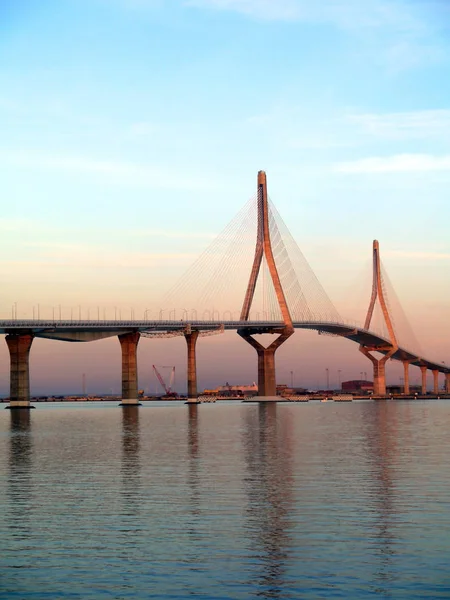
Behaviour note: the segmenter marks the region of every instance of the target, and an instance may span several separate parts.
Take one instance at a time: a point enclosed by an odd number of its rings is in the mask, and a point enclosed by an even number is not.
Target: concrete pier
[[[257,350],[258,360],[258,395],[266,397],[270,396],[272,397],[276,396],[276,387],[275,364],[275,349],[266,348]]]
[[[269,333],[280,333],[279,337],[277,338],[266,348],[252,337],[250,330],[240,329],[236,332],[246,341],[256,349],[258,357],[258,401],[276,401],[281,398],[276,396],[276,382],[275,359],[275,352],[292,334],[293,330],[287,327],[283,330],[269,331]]]
[[[421,391],[422,395],[426,395],[427,391],[427,367],[425,366],[420,366],[421,373],[422,379],[421,387],[422,387]]]
[[[438,395],[439,391],[438,383],[439,371],[437,370],[432,370],[433,378],[433,391],[435,395]]]
[[[404,389],[403,391],[406,396],[410,393],[409,376],[409,366],[411,362],[412,361],[404,360],[401,362],[403,363],[404,371]]]
[[[122,355],[122,406],[127,405],[140,405],[138,398],[138,383],[137,360],[137,348],[140,337],[140,332],[132,332],[124,334],[118,336],[121,347]]]
[[[373,369],[374,391],[374,396],[386,396],[386,381],[385,368],[386,360],[382,359],[378,360],[373,360]]]
[[[450,394],[450,373],[445,373],[445,392],[448,394]]]
[[[385,367],[386,363],[389,358],[389,354],[379,359],[370,354],[370,348],[360,347],[360,351],[372,362],[373,368],[373,387],[374,385],[373,395],[375,396],[386,397],[386,382]]]
[[[10,355],[10,399],[9,408],[29,409],[33,408],[30,404],[30,390],[29,367],[29,355],[33,339],[32,334],[7,334],[6,341]]]
[[[188,403],[193,403],[191,404],[199,403],[198,399],[197,384],[196,355],[196,343],[200,332],[195,330],[184,334],[187,344],[187,349],[188,353],[187,360],[187,373],[188,395]]]

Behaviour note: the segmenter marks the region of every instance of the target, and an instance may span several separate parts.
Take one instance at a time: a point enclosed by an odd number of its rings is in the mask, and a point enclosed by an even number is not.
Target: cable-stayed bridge
[[[196,345],[199,337],[234,330],[257,351],[259,400],[276,400],[275,354],[277,349],[291,337],[296,329],[307,329],[345,338],[357,343],[360,351],[372,362],[374,377],[374,396],[386,396],[385,364],[389,359],[401,361],[404,366],[404,393],[409,394],[409,365],[420,367],[422,374],[422,392],[426,394],[426,374],[431,369],[434,379],[434,390],[437,395],[439,373],[445,373],[446,392],[450,394],[450,367],[425,357],[421,351],[381,264],[378,241],[373,242],[373,273],[372,292],[364,325],[348,324],[339,315],[268,197],[266,175],[262,170],[258,174],[256,195],[168,293],[163,301],[166,306],[178,307],[182,318],[174,319],[159,320],[24,320],[14,319],[0,321],[0,333],[5,334],[11,360],[10,381],[10,408],[30,408],[29,355],[33,339],[37,337],[70,342],[86,342],[117,336],[122,350],[122,404],[138,404],[137,349],[140,337],[161,337],[184,336],[187,343],[188,396],[190,401],[197,402],[197,376]],[[380,333],[373,329],[372,323],[377,310],[383,319],[384,331]],[[270,334],[278,336],[265,346],[253,336],[260,334]]]

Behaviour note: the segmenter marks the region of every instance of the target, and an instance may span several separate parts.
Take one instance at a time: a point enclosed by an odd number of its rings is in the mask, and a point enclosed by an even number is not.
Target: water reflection
[[[187,532],[193,542],[202,540],[197,526],[201,515],[200,502],[201,492],[199,478],[199,422],[198,405],[194,404],[187,405],[188,411],[188,426],[187,431],[188,453],[188,461],[187,482],[189,490],[189,498],[188,496],[190,518],[187,527]],[[189,556],[189,562],[196,562],[195,554]]]
[[[139,407],[135,406],[122,406],[122,464],[121,468],[122,478],[122,493],[126,510],[126,514],[134,515],[138,514],[139,501],[141,482],[140,472],[141,468],[140,461],[140,440],[139,417]]]
[[[245,484],[248,501],[247,511],[249,535],[255,540],[256,558],[260,566],[260,573],[252,584],[257,586],[256,595],[265,598],[282,598],[286,582],[286,572],[291,544],[289,513],[292,503],[292,468],[291,445],[289,434],[289,411],[277,411],[276,403],[259,404],[255,412],[247,411],[244,443],[248,474]]]
[[[198,404],[187,404],[188,412],[188,449],[189,455],[191,459],[196,459],[198,456]]]
[[[31,417],[30,410],[10,409],[10,438],[9,461],[9,484],[8,488],[10,513],[9,518],[9,525],[14,530],[14,534],[25,539],[29,534],[30,513],[33,503],[32,492],[33,488],[32,477],[33,447],[31,429]]]
[[[396,516],[397,510],[395,504],[396,493],[395,488],[396,456],[400,450],[398,442],[397,407],[393,401],[378,401],[372,404],[368,404],[362,415],[365,426],[366,448],[369,462],[371,466],[371,483],[373,487],[372,503],[369,507],[374,513],[375,521],[372,536],[376,542],[376,550],[379,558],[374,575],[374,579],[380,586],[373,588],[376,593],[385,593],[394,579],[394,568],[393,561],[396,554],[397,535],[395,529]]]

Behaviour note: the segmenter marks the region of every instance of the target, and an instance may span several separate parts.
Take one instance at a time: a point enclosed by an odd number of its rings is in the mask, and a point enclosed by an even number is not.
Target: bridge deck
[[[194,330],[213,331],[221,327],[227,330],[247,329],[256,333],[265,333],[271,330],[284,327],[284,323],[268,321],[214,321],[192,320],[181,321],[177,320],[36,320],[13,320],[0,320],[0,334],[8,334],[31,333],[36,337],[72,342],[83,342],[99,340],[132,331],[137,331],[144,333],[182,332],[188,327]],[[295,329],[317,330],[319,334],[326,334],[346,338],[356,343],[378,348],[380,353],[386,353],[391,346],[390,341],[376,332],[364,329],[356,325],[336,322],[316,321],[298,321],[293,323]],[[400,347],[392,358],[398,360],[409,360],[411,364],[446,373],[450,373],[450,367],[442,363],[438,363]]]

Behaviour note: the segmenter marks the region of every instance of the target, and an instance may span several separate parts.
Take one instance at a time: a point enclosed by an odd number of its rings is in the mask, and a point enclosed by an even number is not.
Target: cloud
[[[213,239],[217,237],[217,232],[188,231],[152,229],[133,229],[131,235],[144,237],[148,236],[153,238],[158,237],[183,240],[204,239]],[[0,232],[5,233],[11,232],[15,233],[19,232],[36,233],[36,231],[50,233],[54,234],[54,228],[43,221],[38,221],[35,219],[10,219],[0,218]],[[54,248],[82,248],[86,246],[77,244],[54,241],[33,241],[29,239],[25,241],[21,240],[21,247]],[[69,224],[65,224],[63,236],[76,235],[80,231],[80,226],[72,226]],[[89,229],[89,225],[82,225],[83,234]],[[113,231],[119,233],[123,233],[123,227]],[[97,226],[93,225],[91,229],[97,233]]]
[[[186,231],[155,230],[133,230],[133,235],[144,236],[158,237],[162,237],[172,239],[213,239],[217,237],[217,233]]]
[[[450,171],[450,155],[438,156],[423,154],[401,154],[384,157],[371,157],[348,162],[337,163],[331,168],[335,173],[352,174],[357,174],[364,173],[368,174],[375,173],[394,173],[444,171]]]
[[[439,62],[448,60],[446,43],[441,34],[442,24],[441,10],[437,4],[431,8],[424,0],[413,3],[408,0],[322,0],[315,2],[308,0],[184,0],[185,6],[235,12],[257,20],[299,22],[329,24],[345,31],[350,32],[358,39],[359,49],[369,48],[376,61],[384,64],[393,73],[423,65],[429,66],[430,62]]]
[[[277,0],[275,3],[274,0],[186,0],[185,5],[193,7],[217,9],[220,10],[234,11],[248,16],[271,20],[295,20],[299,18],[302,12],[298,0]]]
[[[434,110],[429,110],[402,112],[383,114],[375,114],[371,113],[355,115],[350,115],[347,119],[349,123],[355,125],[364,133],[374,137],[391,140],[408,139],[418,139],[434,137],[445,137],[446,140],[450,134],[450,109],[436,109]]]
[[[40,229],[46,224],[43,222],[39,222],[35,220],[24,219],[16,218],[0,218],[0,231],[4,233],[9,232],[13,232],[13,233],[26,231],[27,233],[30,231],[34,231],[38,228]]]
[[[118,254],[97,252],[93,253],[86,247],[78,248],[55,244],[50,248],[52,251],[59,250],[58,254],[47,254],[38,255],[31,259],[20,259],[16,260],[6,259],[0,259],[0,266],[5,269],[9,269],[16,273],[18,269],[30,269],[34,270],[46,268],[67,270],[69,266],[71,270],[124,269],[146,269],[155,267],[187,265],[195,259],[197,255],[192,253],[138,253]],[[63,252],[71,249],[75,252]]]
[[[17,273],[19,269],[34,269],[65,270],[69,267],[71,271],[77,270],[94,272],[99,269],[142,269],[168,267],[172,266],[189,265],[198,255],[193,251],[177,251],[161,252],[131,251],[125,252],[114,247],[88,243],[52,240],[27,240],[20,242],[20,250],[14,251],[15,258],[11,258],[11,255],[0,258],[0,268],[9,269]],[[70,234],[65,237],[69,238]]]
[[[387,256],[397,257],[414,260],[437,261],[445,261],[450,260],[450,253],[434,252],[407,251],[406,251],[392,251],[387,251],[383,253]]]
[[[180,173],[179,168],[169,169],[164,167],[127,162],[106,160],[74,156],[41,155],[33,152],[21,152],[17,153],[0,150],[0,157],[3,163],[23,168],[52,170],[95,175],[106,179],[110,182],[141,186],[162,189],[189,190],[210,189],[214,185],[212,181],[202,177],[198,178],[189,174]]]
[[[257,19],[298,21],[331,22],[342,27],[356,29],[362,26],[372,28],[391,26],[406,32],[418,34],[423,32],[426,28],[425,24],[412,13],[410,6],[401,0],[364,0],[322,0],[318,3],[305,0],[185,0],[184,4],[187,6],[237,12]]]

